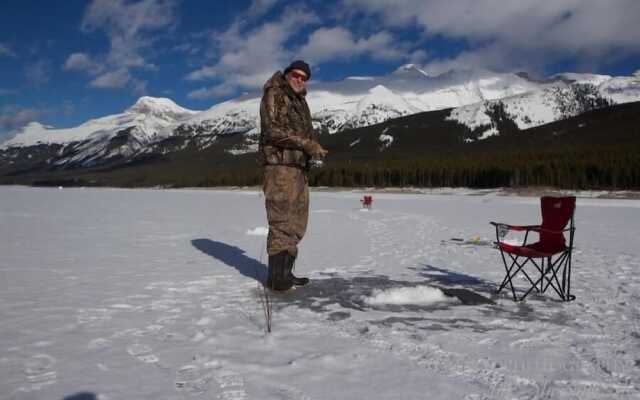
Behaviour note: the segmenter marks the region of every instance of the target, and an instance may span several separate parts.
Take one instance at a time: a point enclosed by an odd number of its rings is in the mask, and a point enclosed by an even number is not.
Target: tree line
[[[568,151],[518,152],[498,152],[446,157],[426,157],[419,159],[326,163],[325,167],[310,170],[309,181],[311,186],[346,187],[460,187],[481,188],[547,186],[563,189],[610,189],[623,190],[640,189],[640,146],[634,149],[624,146],[613,146],[608,148],[588,149]],[[204,180],[200,182],[200,186],[253,186],[262,184],[262,172],[260,166],[221,171],[211,171]]]

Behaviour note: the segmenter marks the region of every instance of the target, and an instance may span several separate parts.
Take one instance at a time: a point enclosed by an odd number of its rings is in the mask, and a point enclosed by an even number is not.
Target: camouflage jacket
[[[308,168],[310,158],[305,149],[309,149],[309,144],[316,140],[312,124],[310,112],[305,97],[306,93],[296,94],[286,80],[282,72],[278,71],[265,84],[260,109],[261,130],[259,155],[262,165],[287,165],[299,167],[304,169]]]

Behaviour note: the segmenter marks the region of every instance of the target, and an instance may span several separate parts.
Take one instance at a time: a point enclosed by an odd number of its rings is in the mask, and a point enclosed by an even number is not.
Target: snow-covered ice
[[[247,230],[246,234],[248,235],[259,236],[267,236],[268,234],[268,227],[260,226],[262,227],[256,227],[252,229]]]
[[[525,302],[515,304],[507,294],[493,294],[505,274],[498,252],[486,243],[493,240],[492,220],[520,224],[539,223],[539,198],[501,196],[498,192],[465,190],[410,194],[376,193],[373,209],[361,213],[361,192],[312,191],[309,228],[296,267],[297,274],[311,276],[311,284],[287,294],[273,295],[272,333],[267,334],[260,297],[266,272],[264,199],[259,191],[79,189],[0,187],[0,399],[212,399],[631,399],[640,396],[640,286],[638,241],[640,200],[578,198],[572,288],[577,300],[564,304],[550,294],[529,296]]]
[[[365,298],[366,303],[375,305],[386,304],[404,305],[409,304],[416,304],[423,305],[441,302],[450,300],[443,291],[437,288],[426,286],[419,286],[417,287],[408,287],[396,288],[385,290],[374,290],[371,296]]]

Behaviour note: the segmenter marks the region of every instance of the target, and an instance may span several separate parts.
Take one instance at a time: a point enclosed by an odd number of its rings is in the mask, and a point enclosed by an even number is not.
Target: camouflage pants
[[[264,170],[264,182],[263,187],[269,230],[267,241],[267,251],[268,255],[274,255],[286,250],[293,256],[297,256],[297,245],[303,237],[307,228],[309,203],[308,178],[303,170],[293,167],[273,165],[267,165]]]

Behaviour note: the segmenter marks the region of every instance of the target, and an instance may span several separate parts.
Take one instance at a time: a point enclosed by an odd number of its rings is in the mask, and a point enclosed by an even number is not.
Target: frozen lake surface
[[[311,277],[311,285],[283,295],[273,295],[273,331],[267,335],[259,282],[266,274],[266,216],[260,191],[79,189],[0,187],[0,399],[268,399],[637,399],[640,395],[640,280],[639,267],[640,201],[578,198],[572,288],[577,300],[563,304],[551,293],[529,296],[525,302],[514,303],[507,292],[493,294],[505,274],[498,251],[489,246],[454,243],[451,238],[474,239],[481,244],[495,239],[490,220],[532,225],[540,221],[539,198],[502,196],[491,192],[440,194],[374,194],[373,209],[361,210],[358,192],[312,192],[309,230],[301,245],[296,273]],[[447,295],[456,291],[478,295],[472,298]]]

